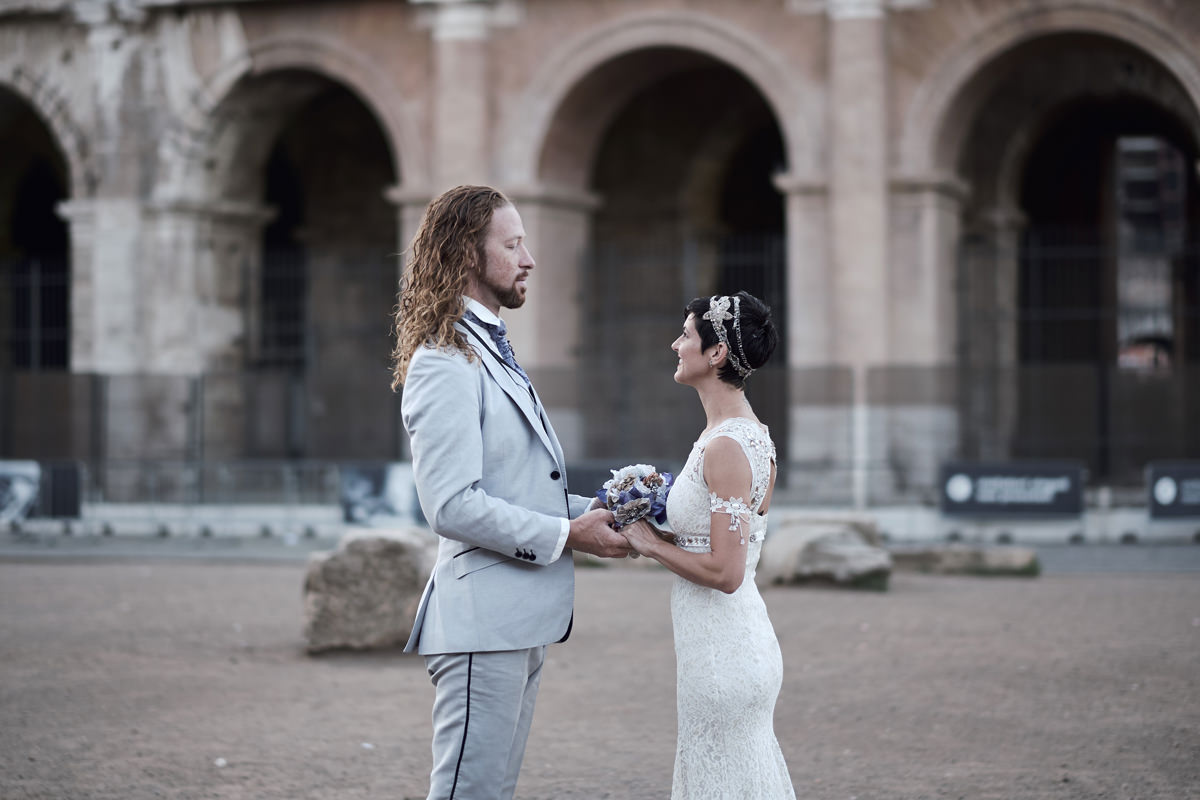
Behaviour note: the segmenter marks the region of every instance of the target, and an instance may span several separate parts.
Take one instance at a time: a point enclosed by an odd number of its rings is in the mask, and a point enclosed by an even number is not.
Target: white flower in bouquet
[[[666,509],[666,501],[673,482],[673,475],[668,472],[660,472],[651,465],[636,464],[612,471],[613,477],[597,492],[597,496],[613,514],[618,527],[624,526],[646,517],[657,527],[669,531]]]

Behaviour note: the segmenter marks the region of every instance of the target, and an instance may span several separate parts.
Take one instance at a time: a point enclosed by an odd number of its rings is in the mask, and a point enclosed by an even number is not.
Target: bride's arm
[[[643,520],[620,530],[640,554],[653,558],[673,572],[695,583],[731,594],[740,587],[745,574],[747,539],[750,519],[739,515],[736,526],[730,513],[723,510],[711,512],[710,523],[711,553],[692,553],[658,538]],[[704,462],[704,478],[711,492],[724,501],[739,498],[745,502],[750,500],[752,489],[752,475],[749,463],[740,445],[727,437],[717,436],[706,446]]]

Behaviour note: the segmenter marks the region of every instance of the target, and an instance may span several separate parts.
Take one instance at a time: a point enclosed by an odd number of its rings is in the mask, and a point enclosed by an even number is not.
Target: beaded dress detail
[[[671,603],[677,665],[678,739],[671,800],[784,800],[795,797],[787,767],[773,730],[773,712],[782,681],[782,660],[778,642],[754,578],[768,521],[758,513],[769,489],[775,450],[767,431],[750,419],[729,418],[697,440],[667,499],[667,514],[678,545],[691,552],[710,552],[711,513],[730,513],[732,520],[728,535],[747,540],[746,571],[742,585],[731,595],[675,577]],[[752,492],[750,498],[720,498],[711,493],[703,477],[705,447],[717,436],[727,437],[739,443],[752,468]]]

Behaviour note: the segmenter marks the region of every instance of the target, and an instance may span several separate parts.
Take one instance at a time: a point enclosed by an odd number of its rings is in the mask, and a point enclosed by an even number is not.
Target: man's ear
[[[480,276],[479,266],[479,258],[477,250],[473,247],[468,250],[466,256],[467,262],[467,288],[469,291],[478,285],[478,281]]]
[[[472,275],[479,276],[482,272],[482,257],[478,246],[470,246],[467,251],[468,268]]]

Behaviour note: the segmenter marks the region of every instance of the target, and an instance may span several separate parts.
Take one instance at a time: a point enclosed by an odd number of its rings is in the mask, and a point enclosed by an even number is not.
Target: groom
[[[509,345],[499,312],[521,307],[535,262],[528,251],[521,216],[503,194],[489,187],[461,186],[444,193],[429,206],[412,243],[397,310],[394,387],[403,382],[402,417],[411,442],[415,479],[422,510],[440,539],[437,563],[423,594],[406,651],[422,653],[435,689],[430,800],[512,798],[528,735],[547,644],[566,640],[572,626],[574,582],[571,548],[606,557],[623,557],[630,551],[626,539],[608,527],[613,518],[606,509],[588,510],[590,498],[567,494],[565,457],[536,392]]]

